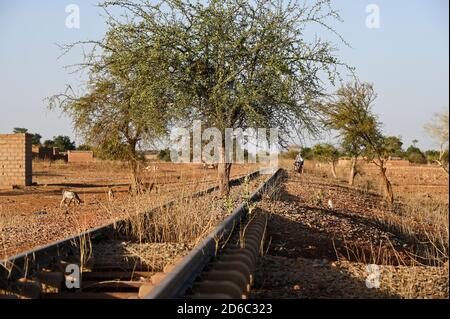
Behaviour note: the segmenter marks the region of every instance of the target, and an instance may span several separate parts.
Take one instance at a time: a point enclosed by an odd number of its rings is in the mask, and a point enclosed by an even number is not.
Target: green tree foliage
[[[435,160],[439,160],[440,152],[435,150],[426,150],[424,154],[427,160],[427,161],[431,163],[437,161]]]
[[[312,160],[314,156],[312,148],[308,147],[302,147],[301,152],[301,156],[306,160]]]
[[[312,153],[315,160],[322,162],[328,162],[335,161],[339,159],[339,152],[336,147],[330,144],[326,143],[322,144],[316,144],[312,149]]]
[[[79,145],[77,148],[77,150],[82,151],[91,151],[93,150],[92,146],[85,144],[81,144],[83,145]]]
[[[441,162],[445,165],[448,165],[449,161],[449,151],[447,150],[445,150],[442,156],[440,151],[433,150],[429,150],[425,152],[425,154],[427,161],[431,163],[439,161],[443,161]]]
[[[128,152],[129,150],[127,145],[117,140],[109,139],[105,141],[93,148],[95,156],[101,159],[106,160],[128,160],[129,157]],[[136,160],[138,157],[136,154]]]
[[[413,145],[412,145],[408,147],[405,152],[405,155],[408,156],[413,153],[422,153],[422,151],[417,147]]]
[[[56,95],[49,99],[50,108],[58,107],[71,116],[76,130],[82,135],[87,143],[94,146],[100,157],[129,160],[131,169],[133,191],[137,191],[140,184],[138,173],[140,159],[137,153],[138,143],[145,144],[152,142],[155,138],[166,133],[170,102],[169,94],[166,90],[171,87],[167,76],[168,70],[163,68],[159,62],[160,54],[158,39],[151,37],[143,39],[143,34],[134,31],[135,25],[120,24],[114,19],[108,20],[109,30],[101,41],[91,41],[86,44],[93,44],[97,50],[88,55],[85,62],[82,66],[88,69],[89,79],[86,84],[86,93],[77,96],[69,87],[65,93]],[[69,50],[81,43],[77,43],[65,47]]]
[[[316,144],[312,149],[312,154],[314,159],[320,162],[329,163],[331,167],[331,171],[334,178],[337,178],[337,176],[335,168],[336,163],[339,159],[340,154],[336,147],[330,144],[326,143],[322,144]]]
[[[171,158],[170,157],[170,150],[168,149],[162,149],[164,150],[160,150],[157,156],[157,159],[161,161],[163,161],[170,162]]]
[[[291,147],[286,151],[281,153],[280,156],[281,156],[286,159],[295,159],[297,156],[299,152],[298,147]],[[301,147],[300,150],[301,156],[306,160],[312,160],[313,158],[313,153],[311,148],[309,147]]]
[[[404,156],[404,152],[402,148],[403,142],[402,142],[400,137],[392,136],[388,136],[384,138],[384,145],[385,151],[388,156],[397,157],[402,157]]]
[[[27,133],[28,131],[28,129],[24,128],[16,127],[14,128],[13,129],[13,133],[16,134],[20,134]]]
[[[326,126],[336,130],[342,135],[356,143],[361,143],[360,147],[365,157],[378,166],[384,187],[385,196],[390,207],[392,207],[394,202],[394,197],[391,183],[387,177],[385,164],[391,154],[393,149],[389,139],[384,138],[381,129],[381,124],[372,110],[372,107],[376,97],[372,84],[355,82],[356,83],[349,83],[338,90],[335,96],[329,99],[324,105],[323,110]]]
[[[44,146],[47,147],[53,147],[54,145],[54,141],[52,140],[45,140],[43,143]]]
[[[55,137],[54,136],[52,146],[55,147],[59,148],[60,151],[64,152],[70,150],[74,150],[76,149],[75,144],[76,143],[70,140],[70,137],[60,135]]]
[[[427,160],[425,155],[418,147],[414,146],[415,144],[408,147],[404,154],[405,154],[405,158],[410,162],[416,164],[423,164],[427,163]]]
[[[42,136],[40,134],[36,133],[31,135],[33,136],[31,137],[32,141],[32,145],[39,145],[41,144],[41,140]]]
[[[333,84],[337,74],[337,67],[343,65],[335,54],[335,47],[332,42],[317,37],[305,37],[309,26],[323,27],[327,31],[335,32],[329,21],[339,20],[339,15],[330,7],[330,1],[319,1],[309,6],[293,2],[285,3],[268,0],[247,1],[237,0],[213,0],[207,1],[165,0],[156,5],[151,1],[114,0],[103,3],[105,8],[118,7],[125,9],[134,22],[126,27],[130,32],[129,39],[137,39],[144,48],[142,58],[146,65],[157,59],[157,70],[148,68],[146,75],[159,81],[158,86],[172,93],[176,107],[186,122],[198,118],[205,127],[215,127],[222,131],[223,138],[225,128],[278,127],[281,132],[280,144],[284,144],[293,131],[304,133],[317,131],[317,112],[315,100],[325,93],[324,83],[328,80]],[[227,194],[231,164],[224,162],[224,149],[222,149],[218,172],[219,185],[222,194]]]
[[[426,164],[427,162],[426,156],[422,153],[416,152],[411,152],[413,153],[409,153],[408,158],[407,158],[410,163],[419,164]]]

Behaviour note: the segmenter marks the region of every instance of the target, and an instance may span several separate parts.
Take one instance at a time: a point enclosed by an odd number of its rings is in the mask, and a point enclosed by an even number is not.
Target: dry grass
[[[131,197],[126,201],[119,204],[113,204],[103,207],[112,216],[120,216],[126,220],[121,232],[125,234],[127,243],[125,251],[138,258],[154,270],[161,270],[164,265],[185,254],[200,242],[246,198],[248,193],[254,192],[266,176],[261,176],[237,186],[232,187],[228,198],[222,199],[217,191],[199,197],[193,195],[195,191],[204,190],[202,179],[195,184],[185,185],[177,190],[171,206],[161,207],[166,201],[164,197],[159,197],[156,203],[154,197],[148,193],[144,193],[135,197]],[[166,255],[161,253],[166,248],[172,252]],[[156,206],[160,207],[148,213],[148,208]]]
[[[346,171],[338,169],[341,180],[332,178],[330,167],[316,167],[313,163],[307,162],[304,176],[297,176],[293,171],[293,161],[280,161],[292,174],[285,186],[283,203],[267,203],[267,209],[275,209],[276,214],[271,226],[274,238],[267,263],[263,267],[261,282],[265,282],[255,296],[306,298],[449,298],[448,256],[448,178],[442,179],[441,170],[433,167],[395,167],[391,171],[397,201],[394,212],[387,209],[378,190],[377,177],[374,170],[366,170],[364,177],[358,176],[356,187],[349,187],[344,179]],[[378,265],[380,272],[380,289],[368,289],[365,284],[369,274],[366,266]],[[334,258],[327,255],[327,239],[334,245]],[[366,180],[373,180],[373,187],[368,190],[363,186]],[[332,199],[336,209],[326,208],[328,199]],[[434,185],[437,192],[429,194],[429,185]],[[447,196],[440,196],[447,191]]]
[[[388,174],[393,185],[396,204],[393,212],[386,209],[380,209],[372,217],[382,227],[398,235],[410,243],[415,244],[416,250],[411,257],[416,260],[418,264],[441,265],[448,261],[449,253],[448,243],[449,238],[448,178],[439,167],[425,166],[401,167],[388,167]],[[356,177],[354,187],[368,193],[376,194],[381,196],[382,192],[377,173],[375,168],[369,165],[361,165],[362,174]],[[329,166],[323,164],[319,165],[314,162],[307,162],[304,172],[332,179]],[[334,183],[344,184],[349,171],[348,167],[337,167],[338,179],[333,179]],[[430,186],[433,186],[434,192],[430,193]]]
[[[349,244],[346,248],[346,252],[347,256],[338,255],[338,261],[335,265],[344,270],[354,277],[364,281],[369,274],[367,265],[377,265],[378,278],[380,291],[395,298],[415,299],[420,298],[448,298],[449,292],[449,270],[448,257],[443,253],[430,250],[428,241],[424,246],[426,250],[421,253],[424,255],[414,255],[409,258],[406,264],[404,260],[396,251],[393,245],[388,253],[380,247],[371,247],[371,254],[367,255],[358,246]],[[442,258],[447,258],[447,262],[443,262]]]
[[[126,163],[111,161],[95,161],[91,163],[72,163],[41,161],[33,161],[33,182],[38,184],[21,189],[9,190],[0,190],[0,254],[1,258],[8,256],[77,234],[82,229],[87,229],[99,226],[127,215],[126,210],[135,207],[130,203],[135,200],[128,196],[129,170]],[[217,184],[217,170],[209,169],[203,169],[201,164],[153,163],[148,171],[142,166],[142,177],[146,187],[154,185],[153,190],[147,194],[143,200],[147,206],[140,209],[149,209],[178,196],[183,192],[194,192]],[[77,192],[83,202],[79,206],[60,207],[61,193],[63,189]],[[258,169],[254,165],[244,164],[232,166],[232,179]],[[108,186],[113,188],[115,200],[111,203],[108,198]],[[113,209],[109,206],[118,206]]]
[[[379,265],[378,267],[379,275],[378,279],[381,286],[375,290],[385,298],[420,299],[425,299],[448,298],[449,294],[448,287],[448,283],[449,279],[448,274],[448,265],[441,267],[425,266],[421,265],[409,266]],[[340,260],[334,264],[339,269],[349,274],[354,278],[358,279],[364,282],[368,276],[367,263],[360,263],[350,262],[346,260]]]
[[[200,197],[194,197],[192,191],[192,186],[181,188],[176,196],[174,203],[168,207],[160,208],[150,214],[145,215],[140,213],[149,207],[146,201],[146,194],[128,203],[131,207],[125,210],[134,212],[130,215],[130,220],[128,232],[141,241],[186,243],[194,245],[207,234],[221,221],[236,208],[239,203],[245,198],[247,191],[253,192],[262,181],[264,177],[259,177],[255,179],[231,188],[229,197],[224,199],[216,192],[211,193]]]
[[[400,298],[439,297],[448,297],[449,226],[448,185],[448,177],[440,168],[426,165],[422,166],[416,166],[409,167],[388,167],[388,175],[393,185],[396,202],[394,211],[379,209],[372,217],[379,226],[399,236],[413,246],[414,250],[410,252],[406,263],[403,257],[396,253],[392,245],[394,256],[379,247],[372,247],[369,257],[358,247],[354,245],[347,246],[347,256],[341,256],[340,261],[348,271],[364,276],[368,275],[362,265],[373,264],[380,265],[381,275],[380,279],[382,288],[387,291],[394,291]],[[366,164],[362,169],[362,175],[357,176],[354,187],[368,193],[381,195],[382,191],[376,169]],[[345,184],[349,170],[345,167],[337,167],[338,179],[333,179],[329,167],[311,162],[306,165],[305,172],[333,180],[334,183]],[[359,261],[359,263],[349,263],[349,259]]]

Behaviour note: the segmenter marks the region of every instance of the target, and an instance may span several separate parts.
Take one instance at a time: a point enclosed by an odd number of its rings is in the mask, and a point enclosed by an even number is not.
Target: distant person
[[[299,152],[295,159],[295,161],[294,165],[295,169],[298,173],[302,173],[303,171],[304,160],[300,152]]]

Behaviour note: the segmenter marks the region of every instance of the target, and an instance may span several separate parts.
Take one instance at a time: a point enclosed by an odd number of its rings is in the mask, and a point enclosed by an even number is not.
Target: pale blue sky
[[[419,146],[426,149],[435,146],[424,134],[423,126],[431,117],[432,113],[448,108],[449,92],[449,7],[448,0],[340,0],[334,0],[334,8],[340,10],[344,23],[336,24],[336,28],[353,47],[340,46],[340,55],[344,61],[355,67],[360,80],[373,82],[378,95],[375,109],[384,125],[384,132],[390,135],[401,135],[408,146],[414,138],[419,140]],[[44,98],[62,91],[67,83],[79,86],[81,78],[67,73],[63,66],[82,61],[80,52],[73,52],[57,60],[61,52],[55,43],[68,43],[79,40],[99,39],[105,31],[101,10],[95,7],[97,0],[80,0],[64,1],[0,0],[0,133],[8,133],[16,126],[28,128],[30,132],[38,132],[46,139],[58,134],[74,136],[70,119],[63,117],[57,112],[48,111]],[[66,5],[73,3],[80,6],[81,29],[69,29],[65,27]],[[365,7],[371,3],[377,4],[380,9],[381,29],[368,29],[365,25],[366,16]]]

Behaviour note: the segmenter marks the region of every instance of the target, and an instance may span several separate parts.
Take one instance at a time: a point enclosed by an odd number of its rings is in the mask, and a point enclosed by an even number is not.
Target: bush
[[[95,157],[97,157],[103,160],[125,160],[127,157],[127,147],[126,145],[116,141],[112,140],[110,141],[106,141],[103,143],[94,148],[94,153]]]
[[[94,149],[91,146],[84,144],[80,145],[77,148],[77,150],[82,151],[91,151]]]
[[[424,153],[426,158],[429,163],[435,163],[435,161],[439,159],[439,151],[433,150],[428,150]]]
[[[74,150],[76,149],[75,144],[75,142],[70,140],[70,137],[60,135],[53,138],[53,145],[51,146],[59,148],[59,151],[64,152],[70,150]]]
[[[314,159],[320,162],[333,162],[339,159],[340,153],[333,145],[326,143],[322,144],[317,144],[312,148],[311,153]]]
[[[282,152],[280,155],[280,156],[285,159],[295,159],[298,153],[297,151],[293,150],[289,150],[285,152]]]
[[[408,157],[408,159],[410,163],[419,164],[426,164],[427,162],[427,160],[424,154],[420,152],[411,152]]]
[[[302,157],[306,160],[312,160],[313,158],[313,154],[314,156],[312,149],[308,147],[303,147],[301,153]]]
[[[170,155],[170,151],[169,149],[165,149],[163,150],[162,150],[158,153],[157,158],[158,160],[163,161],[170,162],[171,160]]]
[[[298,150],[294,149],[289,149],[288,151],[284,152],[281,153],[280,156],[285,159],[295,159],[298,154]],[[301,147],[301,155],[305,160],[309,160],[313,159],[313,153],[311,148],[307,147],[303,147],[302,149]]]

